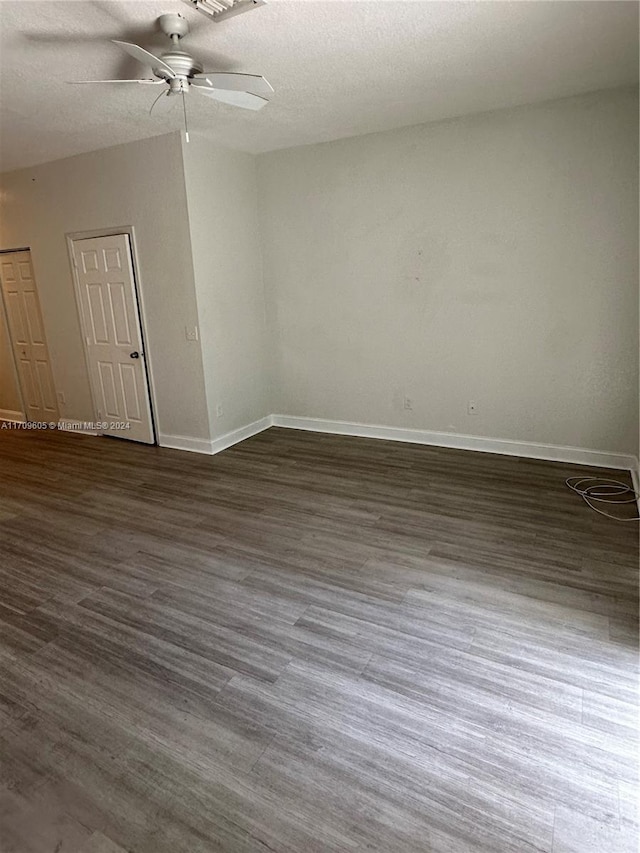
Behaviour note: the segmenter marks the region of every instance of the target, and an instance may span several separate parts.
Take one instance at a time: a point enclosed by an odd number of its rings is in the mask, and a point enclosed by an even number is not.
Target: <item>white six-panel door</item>
[[[81,319],[85,338],[89,372],[99,422],[103,425],[99,430],[102,434],[148,443],[154,443],[149,391],[144,361],[141,330],[136,297],[132,260],[128,234],[73,240],[73,255],[79,291]]]
[[[29,250],[0,254],[0,273],[12,346],[28,422],[58,422],[58,408],[38,295]]]

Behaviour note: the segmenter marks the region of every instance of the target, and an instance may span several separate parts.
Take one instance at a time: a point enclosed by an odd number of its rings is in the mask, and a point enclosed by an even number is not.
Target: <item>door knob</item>
[[[138,351],[133,351],[135,352],[130,353],[130,358],[136,359],[140,357],[140,355]]]

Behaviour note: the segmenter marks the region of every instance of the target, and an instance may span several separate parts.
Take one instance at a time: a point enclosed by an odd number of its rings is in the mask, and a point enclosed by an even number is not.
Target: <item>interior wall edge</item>
[[[199,135],[191,135],[188,144],[181,135],[182,158],[202,355],[211,442],[224,442],[226,435],[268,416],[274,404],[270,400],[271,381],[262,256],[259,237],[257,176],[255,155],[222,147]]]
[[[203,379],[203,385],[204,401],[207,412],[207,438],[203,441],[210,441],[212,434],[212,423],[209,415],[210,407],[210,393],[207,386],[207,366],[203,350],[201,312],[201,300],[198,296],[198,286],[196,270],[196,259],[194,251],[193,226],[186,163],[186,152],[185,145],[188,144],[182,131],[178,131],[180,147],[180,165],[185,201],[186,218],[191,276],[192,278],[198,327],[199,331],[198,346]],[[156,439],[158,444],[162,446],[159,432],[156,428]]]

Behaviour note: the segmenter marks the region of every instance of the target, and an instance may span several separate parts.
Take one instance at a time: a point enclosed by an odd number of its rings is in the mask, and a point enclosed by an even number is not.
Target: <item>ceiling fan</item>
[[[189,31],[188,21],[181,14],[163,14],[158,19],[159,28],[171,39],[171,49],[157,56],[135,44],[117,40],[112,41],[131,56],[151,69],[155,79],[68,81],[74,84],[98,84],[129,83],[167,86],[154,101],[152,108],[163,95],[184,95],[192,89],[211,99],[246,109],[259,110],[267,104],[273,88],[263,76],[243,73],[221,72],[204,72],[202,63],[180,48],[180,41]]]

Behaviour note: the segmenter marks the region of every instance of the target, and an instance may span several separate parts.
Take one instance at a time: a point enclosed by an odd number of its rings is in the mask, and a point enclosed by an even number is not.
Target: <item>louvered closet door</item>
[[[58,412],[56,395],[37,289],[29,251],[0,254],[0,272],[9,328],[27,419],[33,422],[58,422]]]
[[[99,423],[106,424],[99,431],[104,434],[146,443],[154,443],[150,401],[129,240],[128,235],[118,235],[73,241],[73,251],[81,302],[81,315],[87,350],[89,371]]]

